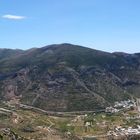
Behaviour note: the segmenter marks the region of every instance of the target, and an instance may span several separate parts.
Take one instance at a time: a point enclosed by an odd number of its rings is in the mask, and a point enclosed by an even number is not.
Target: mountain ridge
[[[140,57],[139,53],[130,54],[119,52],[110,53],[102,51],[92,49],[81,46],[66,43],[62,44],[56,44],[45,46],[41,48],[37,48],[31,49],[25,51],[17,50],[11,51],[0,56],[0,96],[1,100],[10,100],[14,98],[19,98],[20,102],[28,105],[32,105],[46,110],[59,111],[74,111],[95,110],[102,109],[112,104],[116,101],[129,99],[132,97],[136,98],[139,97],[140,81]]]

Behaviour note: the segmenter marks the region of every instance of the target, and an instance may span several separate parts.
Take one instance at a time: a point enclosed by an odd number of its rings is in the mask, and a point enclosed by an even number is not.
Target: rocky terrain
[[[139,97],[140,81],[140,54],[115,53],[109,53],[88,48],[80,46],[69,44],[54,44],[56,45],[51,45],[40,48],[34,48],[26,51],[20,50],[0,49],[0,101],[8,101],[12,99],[16,99],[20,101],[19,102],[46,110],[51,111],[79,111],[96,110],[103,109],[116,101],[126,100],[126,99]]]

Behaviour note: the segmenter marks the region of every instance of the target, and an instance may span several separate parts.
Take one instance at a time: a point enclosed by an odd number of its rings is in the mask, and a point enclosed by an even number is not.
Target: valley
[[[14,104],[13,102],[3,102],[0,106],[0,134],[2,140],[9,140],[9,138],[16,140],[48,140],[90,140],[108,140],[112,139],[117,140],[123,140],[121,139],[132,140],[134,139],[138,140],[140,136],[140,114],[135,105],[129,109],[128,107],[122,108],[117,112],[111,112],[108,110],[100,112],[94,112],[90,111],[80,112],[50,112],[29,106],[23,105]]]

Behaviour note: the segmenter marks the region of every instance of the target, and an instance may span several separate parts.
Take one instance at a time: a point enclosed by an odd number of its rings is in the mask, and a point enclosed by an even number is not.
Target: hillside
[[[113,103],[114,101],[123,100],[134,97],[139,97],[140,81],[140,54],[113,53],[109,53],[96,50],[80,46],[69,44],[54,44],[56,45],[51,45],[40,48],[36,48],[24,51],[20,50],[10,50],[8,49],[0,50],[0,96],[1,100],[10,100],[15,98],[20,100],[20,102],[47,110],[60,111],[93,110],[102,109],[107,106]]]

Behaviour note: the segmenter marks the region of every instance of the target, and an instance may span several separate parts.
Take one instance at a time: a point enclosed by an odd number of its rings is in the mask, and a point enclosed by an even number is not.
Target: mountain
[[[110,105],[116,101],[124,100],[139,97],[140,83],[140,53],[130,54],[117,52],[113,53],[109,53],[88,48],[76,45],[68,44],[55,44],[40,48],[36,48],[24,51],[22,50],[14,50],[4,49],[0,50],[0,100],[10,100],[15,98],[20,100],[20,102],[25,104],[30,105],[41,108],[45,110],[58,111],[72,111],[95,110],[102,109]]]
[[[11,57],[15,55],[17,55],[23,52],[22,50],[16,49],[15,50],[9,49],[0,49],[0,59],[3,59]]]

